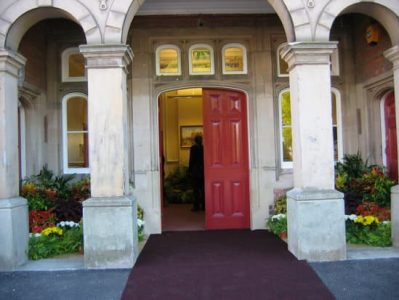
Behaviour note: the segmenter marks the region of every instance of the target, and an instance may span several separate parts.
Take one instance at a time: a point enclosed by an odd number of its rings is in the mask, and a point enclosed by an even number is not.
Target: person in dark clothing
[[[203,152],[202,135],[196,135],[194,139],[194,143],[190,149],[189,166],[188,173],[193,190],[193,195],[194,197],[193,202],[193,206],[192,211],[205,210],[204,183],[204,161]]]

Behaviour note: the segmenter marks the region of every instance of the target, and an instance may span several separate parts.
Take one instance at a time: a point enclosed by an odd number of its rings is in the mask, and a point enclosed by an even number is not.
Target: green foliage
[[[73,175],[63,176],[55,176],[45,165],[38,175],[34,175],[26,178],[23,182],[21,190],[21,195],[27,199],[30,211],[34,210],[45,211],[43,210],[54,209],[58,221],[65,220],[72,220],[76,222],[79,222],[82,216],[82,201],[90,197],[90,181],[88,176],[73,184],[70,182],[74,177]]]
[[[366,201],[378,203],[382,207],[390,207],[390,189],[395,183],[385,175],[381,167],[374,165],[370,166],[368,163],[363,161],[359,153],[354,155],[345,155],[342,163],[338,162],[336,166],[336,188],[345,194],[345,200],[346,212],[349,214],[354,213],[357,206]]]
[[[192,192],[191,187],[187,173],[187,167],[177,167],[165,178],[164,183],[164,199],[166,203],[190,203],[192,199],[191,194]]]
[[[359,152],[356,154],[346,154],[345,153],[342,164],[341,162],[337,162],[336,167],[336,173],[338,176],[341,175],[345,176],[346,181],[349,181],[353,179],[361,177],[362,175],[368,171],[369,171],[369,167],[367,162],[368,161],[364,162]]]
[[[357,224],[349,220],[346,223],[346,238],[348,243],[355,244],[362,244],[379,247],[387,247],[392,245],[391,234],[391,222],[384,223],[380,223],[376,225],[370,226],[365,226],[361,224]]]
[[[279,196],[275,201],[273,209],[274,213],[275,214],[286,214],[287,212],[287,196],[285,195],[281,195],[283,196]]]
[[[144,211],[138,204],[137,209],[137,217],[138,237],[139,242],[145,240],[144,227]]]
[[[34,260],[42,259],[64,254],[77,252],[82,249],[83,245],[83,232],[81,227],[66,229],[62,236],[51,234],[48,236],[43,235],[36,237],[32,236],[29,240],[29,248],[28,255],[29,259]]]
[[[287,232],[287,218],[285,214],[277,214],[279,215],[275,215],[269,218],[267,222],[267,226],[273,234],[280,235],[280,233],[285,232]]]

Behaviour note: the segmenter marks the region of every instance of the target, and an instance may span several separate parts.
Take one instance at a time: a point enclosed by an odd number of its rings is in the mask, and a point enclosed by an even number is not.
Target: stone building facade
[[[209,149],[242,162],[243,181],[233,181],[233,190],[247,195],[236,200],[246,208],[244,221],[227,220],[213,228],[242,228],[263,229],[276,195],[282,191],[288,191],[289,250],[300,259],[317,260],[340,260],[346,258],[343,194],[334,190],[334,162],[347,153],[360,153],[371,162],[388,165],[392,158],[384,152],[387,144],[383,102],[399,88],[399,34],[399,4],[386,0],[299,0],[203,1],[199,4],[191,1],[127,0],[59,1],[55,0],[5,0],[0,3],[0,208],[0,244],[0,270],[11,270],[25,262],[28,237],[27,201],[19,196],[20,178],[37,173],[45,163],[57,173],[90,173],[92,198],[84,202],[85,265],[89,268],[131,267],[137,258],[136,209],[137,202],[144,208],[147,234],[162,232],[162,170],[174,167],[186,159],[187,149],[167,145],[180,138],[182,133],[168,133],[168,118],[180,111],[188,117],[187,106],[175,99],[187,97],[209,99],[209,109],[204,105],[203,120],[176,122],[177,126],[203,125]],[[226,148],[218,148],[217,124],[211,112],[218,109],[218,97],[230,102],[232,111],[241,111],[239,122],[228,118],[235,131]],[[394,187],[392,210],[395,247],[399,245],[399,230],[396,218],[396,191]],[[68,128],[69,108],[74,115],[86,114],[82,127]],[[372,24],[378,32],[378,42],[372,46],[366,42],[366,32]],[[240,63],[234,64],[228,50],[240,52]],[[193,53],[205,54],[209,59],[204,66]],[[209,194],[219,191],[217,180],[209,184]],[[178,65],[164,67],[170,53]],[[288,106],[290,115],[288,124],[283,116]],[[217,174],[216,169],[210,169],[209,174]],[[76,142],[79,147],[68,147]]]

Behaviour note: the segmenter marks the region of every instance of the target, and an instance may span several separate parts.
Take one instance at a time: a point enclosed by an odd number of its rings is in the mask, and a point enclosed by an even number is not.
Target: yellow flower
[[[378,218],[374,216],[358,216],[355,220],[354,222],[357,223],[359,223],[365,226],[372,225],[373,223],[378,224],[379,222]]]
[[[60,236],[63,234],[63,230],[61,228],[57,227],[49,227],[45,229],[44,229],[41,233],[46,236],[49,236],[51,234],[56,234]]]

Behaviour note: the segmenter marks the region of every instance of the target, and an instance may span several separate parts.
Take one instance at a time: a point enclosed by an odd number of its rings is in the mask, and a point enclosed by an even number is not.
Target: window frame
[[[155,52],[156,54],[156,75],[159,76],[181,76],[182,74],[182,67],[181,50],[177,45],[171,44],[164,44],[157,47]],[[177,55],[178,71],[174,73],[161,73],[160,64],[160,51],[164,49],[173,49],[177,51]]]
[[[88,97],[86,94],[79,92],[75,92],[73,93],[69,93],[64,96],[62,100],[62,134],[63,168],[63,174],[90,174],[90,159],[89,162],[89,167],[85,168],[70,168],[68,165],[68,139],[67,116],[67,104],[69,100],[76,97],[80,97],[85,99],[88,106]],[[88,129],[85,131],[78,131],[84,134],[86,131],[89,136],[89,131]],[[86,117],[89,118],[89,116]],[[88,148],[89,151],[89,145]]]
[[[222,47],[222,73],[226,75],[244,74],[248,74],[247,54],[247,49],[243,44],[237,43],[228,43]],[[225,60],[225,52],[226,48],[239,48],[242,50],[243,56],[243,71],[226,71]]]
[[[287,92],[291,93],[289,88],[284,88],[286,89],[281,90],[279,94],[278,102],[279,116],[279,146],[280,160],[281,168],[284,169],[292,169],[293,167],[293,161],[284,161],[283,148],[283,141],[284,143],[283,136],[282,116],[282,95]],[[292,132],[292,117],[291,119],[291,134]]]
[[[202,43],[197,43],[199,44],[194,44],[189,47],[188,55],[189,61],[189,75],[192,76],[214,75],[215,75],[215,65],[214,50],[212,46],[208,44]],[[205,48],[209,50],[210,52],[210,58],[211,68],[210,72],[201,72],[195,73],[193,72],[192,55],[192,51],[196,49],[197,48]]]
[[[342,105],[341,92],[337,88],[331,87],[331,94],[335,95],[336,104],[337,128],[337,143],[338,161],[342,161],[343,157],[343,145],[342,122]],[[284,161],[283,150],[283,137],[282,114],[282,104],[281,106],[282,95],[286,92],[290,92],[290,88],[286,88],[281,90],[278,97],[278,109],[279,118],[278,116],[279,124],[279,145],[280,163],[282,169],[293,169],[293,161]],[[334,162],[335,160],[335,153],[334,155]],[[332,123],[332,127],[334,126]],[[292,123],[291,126],[292,129]]]
[[[77,47],[72,47],[65,49],[62,53],[61,57],[62,63],[62,82],[83,82],[87,81],[87,75],[86,68],[84,68],[85,70],[85,74],[84,76],[74,77],[69,76],[69,57],[74,54],[81,54],[79,48]]]

